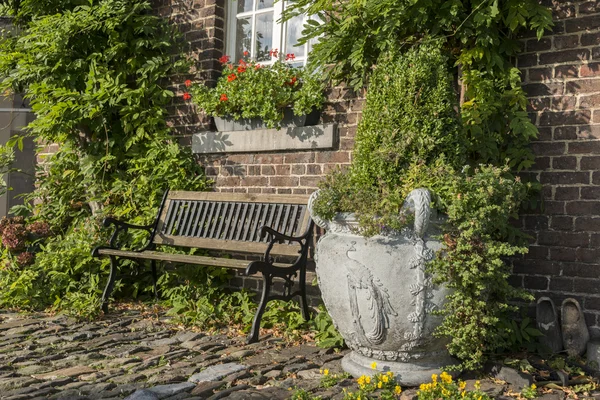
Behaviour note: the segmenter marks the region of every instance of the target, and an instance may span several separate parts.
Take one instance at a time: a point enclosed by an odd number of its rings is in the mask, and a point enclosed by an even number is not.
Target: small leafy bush
[[[212,88],[202,84],[193,84],[189,82],[192,101],[208,114],[212,116],[231,116],[235,119],[246,118],[261,118],[268,127],[276,127],[283,117],[284,110],[291,109],[296,116],[306,115],[315,109],[320,109],[324,100],[323,88],[322,84],[315,75],[307,73],[304,69],[294,67],[289,63],[278,60],[271,65],[262,65],[254,61],[241,59],[238,63],[229,63],[229,57],[225,56],[220,60],[223,64],[222,76],[217,80],[216,87]],[[294,54],[287,54],[287,58],[290,62]],[[184,94],[184,98],[189,98],[190,94]],[[272,51],[276,57],[277,51]]]

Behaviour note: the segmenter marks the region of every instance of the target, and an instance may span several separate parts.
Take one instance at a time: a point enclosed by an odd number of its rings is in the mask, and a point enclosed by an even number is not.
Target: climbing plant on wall
[[[11,11],[18,29],[7,35],[0,45],[0,86],[3,91],[22,92],[37,116],[27,129],[42,148],[45,144],[58,143],[58,151],[40,166],[36,191],[27,198],[36,202],[15,211],[29,215],[25,226],[37,220],[49,223],[53,235],[42,241],[24,241],[18,251],[32,254],[26,264],[16,261],[16,252],[5,251],[0,276],[0,286],[9,289],[3,298],[10,299],[11,306],[37,307],[54,304],[59,307],[69,307],[84,315],[97,309],[98,297],[105,279],[105,263],[90,257],[91,248],[105,238],[99,222],[108,214],[139,223],[150,223],[166,187],[182,189],[203,190],[207,181],[188,149],[179,146],[166,124],[167,107],[174,95],[166,87],[166,79],[182,71],[186,63],[175,56],[178,48],[178,35],[166,20],[152,14],[150,1],[142,0],[24,0],[3,2]],[[143,278],[135,285],[129,285],[123,290],[132,295],[143,289]],[[128,264],[127,274],[142,272]],[[133,243],[140,245],[144,237],[133,237]],[[28,298],[28,303],[18,302],[19,298]],[[7,304],[0,297],[0,307]],[[16,144],[23,138],[14,138]]]

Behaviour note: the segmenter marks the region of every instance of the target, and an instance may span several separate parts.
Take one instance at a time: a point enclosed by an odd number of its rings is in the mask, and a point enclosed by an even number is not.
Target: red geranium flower
[[[246,71],[246,67],[242,66],[238,66],[237,71],[238,73],[242,73]]]
[[[243,54],[243,55],[247,57],[249,54],[249,52],[248,51],[244,51]]]
[[[187,79],[189,80],[187,80],[184,82],[186,87],[190,87],[192,84],[191,80]]]
[[[285,83],[289,85],[289,86],[293,86],[297,81],[297,77],[293,76],[289,82],[287,82]]]
[[[190,100],[191,99],[191,95],[187,92],[186,91],[183,95],[183,99],[186,101]]]
[[[295,54],[293,53],[288,53],[290,54],[286,54],[286,61],[293,60],[295,60]]]
[[[229,64],[228,65],[229,70],[233,70],[233,65]]]
[[[271,51],[270,49],[269,55],[272,57],[278,57],[278,49],[272,49]]]
[[[226,55],[223,55],[223,56],[219,58],[219,62],[222,64],[224,64],[228,62],[229,62],[230,57]]]
[[[234,74],[229,74],[227,78],[228,82],[231,82],[235,80],[236,78],[237,80],[237,76]]]
[[[256,64],[255,66],[255,70],[257,70],[263,67],[262,66],[261,64]]]
[[[225,94],[221,94],[220,99],[221,102],[227,101],[228,99],[227,95]]]

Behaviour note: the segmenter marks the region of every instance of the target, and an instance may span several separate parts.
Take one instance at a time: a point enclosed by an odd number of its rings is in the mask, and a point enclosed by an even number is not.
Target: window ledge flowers
[[[291,112],[298,117],[309,114],[316,109],[320,109],[324,101],[323,86],[321,81],[303,69],[294,67],[290,63],[279,60],[272,64],[264,66],[254,61],[240,59],[237,64],[231,63],[228,56],[224,56],[219,60],[223,65],[222,75],[217,81],[216,87],[209,87],[203,84],[185,84],[189,91],[183,100],[190,100],[196,104],[209,115],[216,117],[231,117],[235,120],[243,119],[260,118],[267,128],[279,128],[284,115]],[[286,54],[284,58],[288,61],[293,61],[293,54]]]

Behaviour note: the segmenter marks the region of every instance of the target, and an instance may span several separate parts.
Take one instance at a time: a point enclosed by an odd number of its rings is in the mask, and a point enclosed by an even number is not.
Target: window
[[[306,17],[301,15],[281,24],[277,22],[281,17],[283,10],[291,1],[257,0],[238,0],[229,2],[228,21],[227,54],[232,56],[235,62],[244,56],[244,52],[248,52],[250,58],[266,64],[273,62],[277,59],[272,56],[271,49],[277,49],[280,55],[293,53],[295,57],[293,65],[298,66],[306,65],[307,55],[310,50],[310,43],[303,45],[298,44]]]

